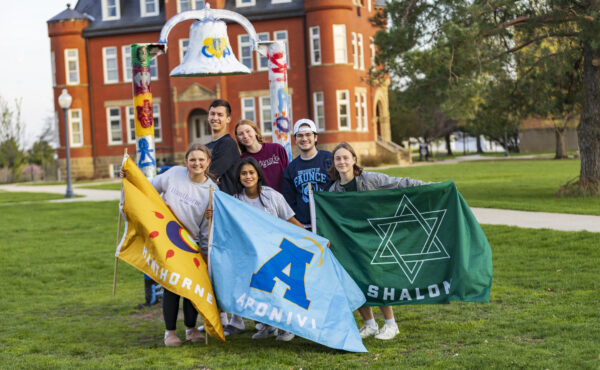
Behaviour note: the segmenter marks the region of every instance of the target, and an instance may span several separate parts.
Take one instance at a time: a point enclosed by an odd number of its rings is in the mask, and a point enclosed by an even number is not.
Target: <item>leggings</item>
[[[176,324],[179,308],[180,296],[164,288],[163,299],[163,314],[166,330],[176,330]],[[189,299],[185,298],[183,300],[184,323],[187,328],[194,328],[196,324],[198,313]]]

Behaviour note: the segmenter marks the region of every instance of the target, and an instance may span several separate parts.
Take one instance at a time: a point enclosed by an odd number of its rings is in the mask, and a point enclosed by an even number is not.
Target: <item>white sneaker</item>
[[[252,339],[263,339],[276,336],[278,335],[278,329],[274,327],[267,325],[263,324],[263,329],[260,330],[252,336]]]
[[[377,327],[367,326],[369,325],[364,325],[359,331],[361,338],[363,338],[363,339],[368,337],[373,336],[379,333],[379,331]]]
[[[282,330],[276,338],[277,341],[281,341],[288,342],[292,340],[295,336],[296,335],[290,332]]]
[[[376,340],[377,339],[384,340],[388,340],[392,339],[397,335],[399,334],[399,330],[397,326],[393,326],[385,324],[381,329],[377,335],[375,335]]]

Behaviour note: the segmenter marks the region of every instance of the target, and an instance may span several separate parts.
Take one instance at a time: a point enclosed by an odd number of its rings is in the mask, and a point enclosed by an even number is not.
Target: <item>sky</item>
[[[25,134],[23,140],[25,147],[30,147],[41,133],[47,119],[54,117],[53,93],[51,79],[50,45],[46,21],[64,10],[68,2],[75,6],[76,1],[56,0],[31,0],[26,2],[20,1],[2,1],[2,7],[0,13],[0,46],[3,51],[0,61],[0,96],[14,108],[14,99],[22,99],[21,115],[25,128]]]

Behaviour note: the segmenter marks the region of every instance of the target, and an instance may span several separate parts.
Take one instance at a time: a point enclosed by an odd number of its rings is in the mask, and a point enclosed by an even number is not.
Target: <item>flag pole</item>
[[[213,209],[213,195],[214,189],[212,185],[210,187],[209,196],[208,207],[207,209],[212,211]],[[212,222],[212,221],[214,214],[208,219],[208,238],[209,242],[211,240]],[[208,332],[206,329],[206,322],[205,324],[205,344],[208,345]],[[209,256],[207,256],[207,268],[209,265]],[[210,278],[210,273],[209,276]]]
[[[309,210],[310,214],[311,228],[312,232],[316,234],[317,232],[316,220],[316,216],[314,202],[312,187],[312,185],[309,181],[308,185],[309,201]]]
[[[116,282],[117,276],[118,262],[118,258],[116,255],[115,260],[114,268],[113,281],[113,296],[115,296],[116,292]],[[120,210],[119,209],[118,218],[118,224],[117,233],[116,244],[118,248],[118,245],[120,240],[120,236],[122,217]],[[127,148],[125,148],[124,151],[124,159],[126,158],[127,154]],[[121,195],[123,191],[123,186],[122,184],[121,191]],[[123,183],[122,179],[121,182]]]

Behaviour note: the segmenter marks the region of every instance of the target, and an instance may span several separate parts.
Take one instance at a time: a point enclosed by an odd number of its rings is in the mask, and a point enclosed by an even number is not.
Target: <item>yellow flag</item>
[[[216,301],[211,284],[206,264],[198,246],[188,232],[177,219],[151,184],[131,159],[127,158],[123,167],[127,175],[123,180],[123,197],[121,208],[125,221],[124,236],[116,250],[116,256],[146,274],[167,289],[190,300],[204,320],[207,333],[216,338],[225,341]]]

